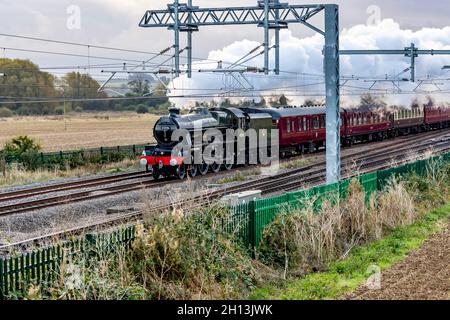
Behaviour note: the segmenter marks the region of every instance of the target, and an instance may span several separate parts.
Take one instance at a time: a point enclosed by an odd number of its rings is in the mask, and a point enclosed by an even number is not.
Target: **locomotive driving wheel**
[[[217,173],[219,172],[221,168],[221,164],[214,163],[210,165],[210,168],[213,173]]]
[[[175,175],[178,179],[183,180],[186,176],[186,167],[183,163],[182,165],[179,165],[176,169]]]
[[[224,166],[225,170],[229,171],[233,169],[233,164],[229,164],[225,163],[224,165],[223,163],[223,168]]]
[[[154,167],[152,171],[152,175],[154,179],[154,180],[158,180],[159,179],[161,174],[160,173],[157,168]]]
[[[198,166],[193,164],[188,167],[188,172],[189,176],[193,178],[193,177],[197,176],[198,172]]]
[[[198,171],[201,175],[205,175],[207,174],[209,169],[209,165],[205,163],[200,164],[202,165],[198,165]]]

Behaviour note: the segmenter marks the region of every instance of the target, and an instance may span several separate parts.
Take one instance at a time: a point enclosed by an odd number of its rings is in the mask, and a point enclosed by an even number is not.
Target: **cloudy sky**
[[[60,40],[156,52],[172,45],[173,35],[169,30],[139,28],[138,23],[147,9],[165,9],[168,0],[0,0],[0,33]],[[389,0],[366,0],[322,1],[311,0],[307,3],[336,3],[340,5],[341,47],[346,49],[357,48],[401,48],[413,41],[419,46],[436,49],[450,48],[450,22],[448,18],[450,2],[434,0],[425,1]],[[204,28],[194,35],[194,57],[235,60],[263,41],[262,30],[254,26],[214,27]],[[282,69],[300,73],[321,73],[321,51],[322,39],[303,26],[293,25],[282,34]],[[0,36],[0,55],[9,58],[30,58],[42,67],[80,65],[87,64],[87,58],[21,52],[12,50],[21,48],[87,55],[87,48],[39,42]],[[408,66],[404,57],[370,57],[356,58],[344,57],[342,61],[342,72],[347,75],[374,76],[399,72]],[[450,63],[446,57],[422,57],[417,71],[425,76],[429,73],[438,74],[443,63]],[[194,0],[194,5],[222,7],[255,5],[256,0]],[[93,56],[102,56],[143,61],[149,59],[148,55],[92,49],[88,52]],[[207,77],[199,77],[190,81],[184,78],[175,81],[174,86],[186,88],[201,88],[214,81]],[[271,77],[265,80],[253,79],[255,87],[270,87],[272,81],[279,84],[285,80]],[[69,29],[74,13],[73,8],[80,8],[80,20]],[[90,59],[90,64],[106,62],[101,60]],[[223,87],[223,78],[220,83],[213,83],[213,87]],[[319,16],[312,21],[321,26]],[[293,5],[307,2],[292,0]],[[255,59],[257,65],[263,60]],[[292,84],[292,79],[283,84]]]

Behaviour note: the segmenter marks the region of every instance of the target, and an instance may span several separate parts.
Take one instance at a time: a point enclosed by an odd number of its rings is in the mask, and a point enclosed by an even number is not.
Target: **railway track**
[[[176,180],[171,180],[155,181],[145,173],[139,172],[130,173],[92,179],[72,182],[65,184],[60,184],[14,191],[7,193],[0,194],[0,203],[6,203],[37,196],[82,189],[87,189],[102,186],[102,187],[90,190],[85,190],[67,194],[59,195],[4,205],[0,205],[0,216],[4,216],[42,209],[66,204],[76,202],[85,201],[128,192],[182,183],[182,181]],[[419,136],[410,136],[392,142],[381,147],[377,154],[381,155],[392,150],[403,151],[408,151],[412,147],[409,142],[413,142],[414,146],[420,147],[421,143],[429,145],[429,139],[436,138],[443,132],[429,132]],[[317,170],[322,170],[326,163],[323,161],[296,169],[289,170],[277,176],[289,180],[292,176],[313,168],[321,168]],[[348,154],[342,157],[343,162],[348,159],[357,160],[367,155],[367,151],[363,150]],[[261,179],[256,183],[252,181],[243,184],[246,186],[250,186],[254,189],[259,189],[261,184],[267,182],[274,182],[273,177],[266,177]],[[234,192],[238,192],[239,188],[231,187],[225,190],[229,193]],[[119,182],[125,182],[123,184],[109,186],[107,185]],[[138,180],[140,181],[126,182],[127,180]],[[197,176],[194,180],[201,178]],[[295,188],[300,186],[292,186]]]
[[[260,189],[264,195],[297,190],[303,187],[317,185],[324,181],[325,177],[323,167],[324,163],[313,164],[297,169],[290,170],[274,176],[265,177],[256,181],[245,182],[231,187],[227,187],[169,204],[164,204],[154,207],[150,213],[156,213],[164,211],[171,207],[177,207],[189,202],[189,208],[200,207],[211,201],[220,197],[227,193],[240,192],[253,189]],[[407,151],[414,147],[415,151],[418,155],[428,151],[430,147],[430,136],[426,139],[416,144],[402,147],[396,146],[389,146],[367,155],[367,152],[359,152],[360,155],[356,158],[354,154],[343,157],[342,166],[345,170],[345,166],[355,162],[359,162],[357,172],[350,172],[344,175],[345,178],[372,171],[380,170],[390,167],[393,162],[400,163],[408,160]],[[11,248],[23,247],[32,244],[41,243],[55,238],[63,239],[70,235],[73,236],[100,229],[105,229],[125,223],[133,222],[141,219],[144,213],[143,211],[137,211],[123,214],[80,226],[75,228],[54,233],[3,246],[0,246],[0,250],[7,250]],[[444,153],[450,151],[450,135],[447,135],[439,139],[435,139],[431,145],[435,154]]]

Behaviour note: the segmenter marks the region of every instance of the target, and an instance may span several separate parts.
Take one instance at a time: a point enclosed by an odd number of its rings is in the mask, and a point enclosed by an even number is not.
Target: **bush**
[[[56,287],[43,291],[31,289],[27,291],[37,293],[37,298],[42,299],[41,292],[48,298],[93,300],[99,299],[218,299],[239,298],[255,287],[257,274],[250,258],[222,228],[222,220],[227,211],[219,207],[212,207],[196,214],[184,215],[181,210],[175,210],[152,218],[137,228],[137,235],[130,249],[117,248],[114,252],[103,254],[104,250],[92,250],[90,255],[75,259],[61,268],[60,281],[57,281]],[[70,270],[78,270],[82,277],[75,290],[68,273],[74,273]]]
[[[312,203],[302,210],[297,209],[289,210],[279,215],[264,231],[260,251],[260,256],[263,261],[275,267],[284,269],[285,278],[289,270],[299,271],[302,273],[325,269],[328,263],[343,257],[354,247],[375,239],[379,239],[394,227],[412,223],[416,217],[414,196],[406,190],[404,182],[392,180],[384,191],[378,195],[374,194],[367,204],[365,193],[357,180],[353,180],[349,186],[348,197],[339,204],[333,205],[329,202],[325,202],[317,213]]]
[[[58,115],[64,115],[64,107],[57,107],[55,110],[55,114]]]
[[[6,143],[3,150],[6,156],[19,157],[22,155],[26,153],[33,152],[37,152],[41,149],[40,145],[36,143],[33,139],[28,137],[29,136],[21,136],[14,138]]]
[[[4,118],[11,117],[15,114],[8,108],[6,107],[1,107],[0,110],[0,118]]]
[[[79,106],[78,106],[73,110],[77,113],[82,113],[84,111],[83,107]]]
[[[144,105],[138,105],[137,109],[136,110],[137,113],[140,114],[145,114],[149,112],[147,107]]]

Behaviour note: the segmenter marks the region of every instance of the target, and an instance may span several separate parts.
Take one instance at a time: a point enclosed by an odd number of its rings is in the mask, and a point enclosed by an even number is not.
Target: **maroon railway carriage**
[[[297,153],[312,152],[324,145],[326,136],[325,107],[286,107],[282,108],[245,108],[245,112],[258,113],[263,113],[270,114],[275,127],[279,130],[279,140],[281,156],[290,153]],[[344,128],[341,128],[341,134],[344,134]]]
[[[421,132],[423,130],[424,120],[424,108],[414,108],[410,110],[404,110],[394,111],[392,114],[392,119],[394,128],[394,132],[395,136]]]
[[[392,123],[388,115],[384,114],[370,112],[350,111],[344,111],[341,117],[343,120],[344,133],[341,135],[342,139],[345,144],[353,144],[354,142],[371,141],[382,140],[387,137],[392,129]]]
[[[424,124],[427,130],[433,129],[448,128],[450,123],[450,108],[435,107],[433,106],[431,107],[424,107]]]
[[[271,115],[274,123],[279,130],[280,142],[280,151],[284,153],[305,152],[311,152],[325,145],[326,133],[326,107],[292,107],[290,108],[246,108],[246,112],[263,112]],[[393,125],[389,115],[379,114],[371,112],[348,111],[344,110],[341,113],[341,128],[340,133],[343,144],[352,144],[356,142],[380,140],[387,138],[391,132]]]

